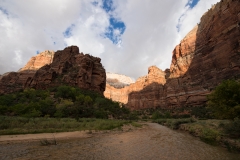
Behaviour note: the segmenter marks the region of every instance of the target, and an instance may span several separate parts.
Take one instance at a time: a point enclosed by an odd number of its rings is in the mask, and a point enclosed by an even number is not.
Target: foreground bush
[[[223,81],[208,97],[208,107],[212,112],[212,114],[216,117],[214,118],[223,119],[233,119],[237,117],[240,117],[240,83],[234,80],[225,80],[227,81]]]

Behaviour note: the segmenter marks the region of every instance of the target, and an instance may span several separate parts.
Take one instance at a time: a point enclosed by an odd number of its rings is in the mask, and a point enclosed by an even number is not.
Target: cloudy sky
[[[101,58],[106,71],[115,73],[124,74],[136,79],[139,77],[147,74],[147,68],[153,64],[164,70],[169,67],[171,62],[172,50],[180,41],[199,21],[201,16],[214,4],[221,0],[40,0],[0,0],[0,74],[11,71],[15,71],[24,66],[29,59],[40,52],[47,50],[53,50],[55,51],[64,49],[66,46],[75,45],[79,46],[81,52],[90,54]]]

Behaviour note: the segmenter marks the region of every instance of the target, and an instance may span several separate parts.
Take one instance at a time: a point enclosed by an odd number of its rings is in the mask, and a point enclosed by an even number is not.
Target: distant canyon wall
[[[135,83],[121,89],[117,89],[107,85],[104,94],[107,97],[125,104],[132,109],[155,108],[161,108],[172,109],[185,106],[196,106],[205,104],[207,99],[206,96],[221,82],[226,79],[240,79],[240,12],[239,8],[240,4],[240,0],[222,0],[202,16],[200,24],[194,27],[176,47],[173,51],[170,69],[163,72],[155,67],[153,67],[155,71],[153,72],[150,67],[148,75],[140,79]]]

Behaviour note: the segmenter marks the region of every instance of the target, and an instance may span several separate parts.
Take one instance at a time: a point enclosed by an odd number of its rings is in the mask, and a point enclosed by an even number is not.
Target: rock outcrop
[[[19,72],[11,72],[1,78],[0,83],[0,94],[15,92],[26,88],[45,89],[56,86],[61,85],[66,85],[77,86],[84,89],[95,91],[101,94],[104,92],[106,83],[106,75],[105,70],[102,65],[100,58],[94,57],[88,54],[79,53],[79,48],[76,46],[72,46],[64,49],[55,53],[48,51],[42,53],[33,58],[28,62],[26,66],[22,68]],[[39,67],[42,67],[37,70],[35,70]],[[45,61],[41,62],[41,59]]]
[[[107,87],[105,92],[107,96],[117,101],[124,102],[130,109],[155,108],[159,108],[172,109],[185,106],[193,106],[204,105],[207,99],[206,95],[208,95],[218,84],[224,80],[233,78],[238,79],[240,78],[240,12],[239,8],[240,4],[240,0],[223,0],[215,5],[206,13],[202,16],[201,21],[193,30],[189,32],[185,38],[174,48],[172,56],[172,62],[169,70],[167,70],[162,74],[165,75],[165,79],[158,73],[155,75],[149,75],[139,80],[144,82],[140,86],[139,81],[127,87],[117,90]]]

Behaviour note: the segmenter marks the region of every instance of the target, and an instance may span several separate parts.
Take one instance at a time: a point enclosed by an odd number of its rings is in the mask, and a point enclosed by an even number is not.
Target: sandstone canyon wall
[[[170,69],[163,72],[151,72],[144,78],[129,86],[121,89],[116,89],[107,85],[105,93],[105,96],[114,100],[127,104],[128,107],[132,109],[153,108],[174,108],[186,106],[194,106],[206,104],[206,95],[210,93],[221,81],[232,78],[239,79],[240,77],[240,12],[239,8],[240,4],[240,0],[223,0],[215,5],[206,13],[202,16],[201,21],[193,30],[189,32],[185,38],[177,45],[173,51]]]
[[[28,88],[44,89],[64,84],[66,85],[77,86],[83,89],[91,90],[103,94],[106,84],[106,75],[105,70],[102,65],[100,58],[94,57],[88,54],[79,53],[79,48],[76,46],[72,46],[64,49],[55,53],[51,51],[46,51],[30,59],[30,61],[21,69],[17,72],[11,72],[7,74],[2,76],[0,80],[0,94],[10,93],[13,92]]]

